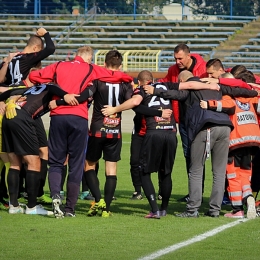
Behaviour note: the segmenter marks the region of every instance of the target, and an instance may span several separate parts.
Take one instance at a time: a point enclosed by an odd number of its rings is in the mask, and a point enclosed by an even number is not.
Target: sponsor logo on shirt
[[[119,125],[120,123],[120,118],[116,118],[104,117],[103,124],[108,127],[115,127]]]
[[[157,123],[160,124],[166,124],[170,123],[170,118],[168,119],[166,119],[162,117],[155,116],[154,118]]]
[[[247,112],[241,112],[237,113],[237,121],[238,125],[251,124],[258,124],[256,117],[254,113],[250,111],[245,111]]]
[[[248,103],[243,103],[238,100],[236,100],[236,103],[237,105],[241,110],[248,111],[250,110],[250,104]]]
[[[156,126],[156,130],[164,130],[173,129],[174,131],[175,127],[173,126]]]

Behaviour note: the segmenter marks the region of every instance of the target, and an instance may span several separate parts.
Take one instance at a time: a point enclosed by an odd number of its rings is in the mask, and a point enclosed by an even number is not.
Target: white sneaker
[[[56,194],[52,197],[52,205],[54,216],[57,218],[62,218],[64,217],[64,213],[62,209],[61,210],[62,203],[62,199],[61,201],[60,195]]]
[[[20,205],[16,207],[14,207],[14,206],[10,204],[9,207],[9,214],[23,214],[24,212],[24,207],[23,209]]]
[[[256,218],[257,214],[256,213],[255,200],[253,196],[249,196],[247,199],[247,217],[248,219],[252,219]]]
[[[43,205],[36,205],[35,207],[31,208],[26,207],[26,209],[25,214],[38,215],[53,215],[53,212],[51,211],[46,210],[41,206]]]

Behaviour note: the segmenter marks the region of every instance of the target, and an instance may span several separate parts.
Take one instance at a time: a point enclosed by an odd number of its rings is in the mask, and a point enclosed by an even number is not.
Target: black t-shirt
[[[145,92],[142,86],[138,86],[134,91],[134,95],[141,95],[143,98],[142,104],[146,105],[146,106],[158,109],[172,109],[172,107],[171,103],[169,99],[163,99],[163,98],[147,94]],[[146,122],[147,130],[171,130],[176,131],[176,124],[172,114],[170,119],[165,119],[159,116],[145,116],[146,120]],[[156,83],[152,85],[157,89],[161,88],[167,92],[168,88],[165,84],[161,83]]]
[[[28,113],[31,117],[35,119],[43,115],[49,111],[49,106],[48,108],[49,103],[54,95],[56,96],[63,97],[63,96],[68,93],[64,91],[56,85],[54,84],[40,84],[42,85],[35,86],[28,88],[16,88],[9,90],[5,92],[0,95],[0,101],[3,101],[7,99],[11,96],[17,95],[21,95],[21,97],[17,100],[16,104],[18,105]]]
[[[54,53],[55,49],[54,43],[53,42],[48,32],[44,36],[46,44],[46,47],[42,50],[38,52],[32,53],[20,53],[15,56],[11,61],[8,66],[8,69],[6,75],[6,80],[5,84],[9,85],[13,84],[16,84],[22,80],[26,79],[31,69],[31,68],[36,67],[38,63],[42,60],[46,58],[50,55]]]
[[[196,61],[195,57],[192,57],[191,55],[192,62],[191,66],[188,68],[184,68],[179,71],[182,71],[187,70],[193,73],[193,70],[195,66],[197,61]]]
[[[93,96],[94,103],[92,119],[90,129],[90,136],[102,137],[111,138],[121,138],[121,113],[117,113],[108,117],[104,116],[101,111],[104,105],[117,106],[121,104],[128,99],[130,99],[133,93],[132,87],[130,83],[112,83],[104,82],[97,80],[93,80],[93,87],[95,88],[95,92]]]

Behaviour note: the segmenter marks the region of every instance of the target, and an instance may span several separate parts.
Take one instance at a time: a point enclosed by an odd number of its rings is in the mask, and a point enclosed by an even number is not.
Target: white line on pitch
[[[151,254],[144,257],[137,259],[140,260],[150,260],[155,259],[162,256],[175,251],[183,247],[190,245],[194,243],[199,242],[207,238],[215,235],[220,232],[229,228],[235,226],[240,223],[243,222],[247,221],[249,219],[240,219],[238,220],[224,225],[216,228],[212,230],[185,241],[165,248],[161,250],[159,250]]]

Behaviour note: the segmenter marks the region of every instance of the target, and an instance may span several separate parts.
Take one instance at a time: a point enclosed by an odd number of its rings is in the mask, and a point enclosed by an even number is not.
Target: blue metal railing
[[[127,1],[123,0],[100,1],[92,0],[78,0],[74,2],[66,0],[60,1],[47,0],[43,1],[39,0],[14,1],[12,0],[6,1],[2,0],[0,3],[0,13],[7,15],[21,15],[32,16],[36,19],[42,15],[47,15],[52,16],[58,13],[63,15],[65,14],[73,14],[73,7],[78,7],[80,15],[86,15],[88,10],[96,5],[99,13],[121,16],[124,17],[128,12],[127,16],[131,16],[133,20],[137,19],[139,15],[144,16],[144,15],[151,16],[153,12],[152,9],[157,10],[156,16],[162,16],[162,6],[151,5],[150,1],[132,0]],[[213,15],[208,13],[213,12],[218,19],[255,19],[259,12],[259,10],[251,3],[244,2],[238,5],[238,1],[230,0],[230,5],[225,7],[225,11],[216,13],[213,4],[203,7],[204,13],[200,14],[205,20]],[[180,20],[188,19],[195,15],[185,14],[188,9],[193,13],[197,12],[196,7],[190,5],[190,1],[186,0],[182,0],[180,4],[179,3],[180,9],[179,10]],[[252,16],[247,16],[250,7],[250,14],[256,14]],[[240,14],[240,16],[234,16],[233,13]],[[166,5],[170,7],[172,5]]]

